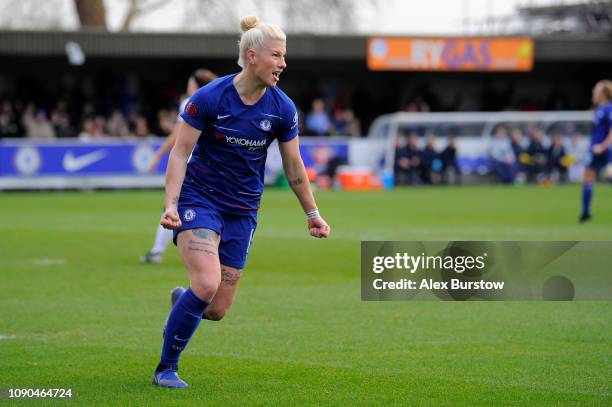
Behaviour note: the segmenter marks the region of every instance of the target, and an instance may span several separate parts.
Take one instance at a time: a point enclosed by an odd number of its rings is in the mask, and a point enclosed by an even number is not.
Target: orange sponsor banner
[[[392,71],[530,71],[533,67],[534,52],[533,39],[526,37],[500,38],[472,37],[420,38],[370,37],[368,41],[367,62],[369,70]]]

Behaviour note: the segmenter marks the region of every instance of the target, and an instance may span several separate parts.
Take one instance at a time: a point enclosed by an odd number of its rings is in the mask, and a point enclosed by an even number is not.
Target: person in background
[[[401,186],[408,185],[410,180],[411,163],[407,137],[401,132],[396,138],[394,173],[394,180],[395,186]]]
[[[501,126],[496,129],[489,148],[489,155],[492,161],[493,169],[501,183],[512,183],[514,180],[514,175],[513,168],[515,161],[515,156],[508,138],[506,127]]]
[[[527,152],[528,142],[524,136],[523,130],[519,127],[514,127],[511,131],[510,135],[511,139],[511,145],[515,160],[514,161],[513,169],[515,182],[520,183],[526,182],[527,178],[527,170],[529,162],[529,156]]]
[[[26,108],[22,116],[22,123],[25,129],[27,138],[52,140],[56,138],[55,132],[51,123],[47,118],[47,112],[43,109],[35,109],[33,104],[29,104]]]
[[[582,223],[591,220],[592,216],[591,209],[591,204],[593,193],[593,185],[600,172],[605,169],[611,160],[610,146],[612,145],[612,81],[608,80],[600,80],[594,87],[592,91],[592,101],[595,106],[593,125],[591,132],[590,152],[592,153],[592,157],[584,172],[582,198],[582,211],[578,222]]]
[[[453,172],[454,183],[458,185],[461,184],[461,170],[459,167],[457,157],[457,136],[451,135],[448,139],[448,143],[444,150],[440,154],[440,158],[442,163],[441,176],[441,180],[443,184],[448,184],[449,180],[449,172]]]
[[[161,263],[163,254],[172,239],[173,232],[169,229],[167,229],[158,223],[153,245],[149,251],[140,257],[141,262],[146,263]],[[199,89],[218,78],[216,74],[206,69],[197,69],[188,77],[186,92],[187,97],[182,100],[180,106],[180,111],[183,112],[189,98]],[[149,168],[149,172],[155,172],[163,156],[174,146],[177,135],[177,127],[172,125],[169,135],[163,144],[156,152],[152,160]],[[176,125],[184,120],[179,115],[176,119]]]
[[[544,135],[542,130],[538,127],[533,127],[531,134],[531,140],[527,150],[529,156],[528,175],[528,180],[531,182],[541,183],[545,178],[547,163],[547,149],[544,144]]]
[[[431,133],[426,136],[426,143],[424,149],[421,151],[420,156],[421,165],[420,168],[420,176],[423,183],[428,185],[434,183],[438,183],[438,172],[436,171],[436,167],[437,153],[435,149],[435,144],[436,138],[435,134]]]
[[[330,118],[325,110],[325,106],[323,100],[319,98],[317,98],[312,101],[312,109],[307,115],[305,125],[308,133],[318,136],[329,136],[332,129],[332,124]]]
[[[547,152],[547,170],[548,178],[553,182],[556,180],[561,183],[565,183],[567,180],[567,175],[568,171],[566,159],[566,153],[562,134],[556,133],[553,136],[553,140]]]

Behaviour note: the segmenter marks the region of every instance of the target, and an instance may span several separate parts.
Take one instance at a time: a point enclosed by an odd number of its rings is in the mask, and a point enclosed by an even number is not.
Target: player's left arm
[[[291,187],[307,216],[308,229],[311,236],[319,238],[327,238],[331,232],[331,228],[320,215],[312,192],[303,161],[300,154],[298,137],[285,142],[279,142],[279,149],[281,154],[285,175]]]
[[[170,134],[166,139],[162,145],[155,153],[148,170],[150,172],[154,172],[159,164],[162,158],[167,152],[171,150],[175,143],[177,138],[177,129],[178,125],[175,125],[174,128]]]

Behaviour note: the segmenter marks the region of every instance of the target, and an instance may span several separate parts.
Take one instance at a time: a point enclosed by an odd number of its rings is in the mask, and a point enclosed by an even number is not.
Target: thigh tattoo
[[[218,234],[210,229],[193,229],[192,232],[193,236],[198,238],[202,240],[191,239],[191,237],[188,242],[188,251],[202,252],[208,255],[218,256],[218,252],[217,241]]]

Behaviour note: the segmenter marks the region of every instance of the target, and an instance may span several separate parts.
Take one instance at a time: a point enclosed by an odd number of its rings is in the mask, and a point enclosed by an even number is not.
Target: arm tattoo
[[[171,201],[172,204],[175,205],[178,203],[179,198],[180,197],[176,196],[172,198]]]
[[[222,283],[232,286],[238,283],[238,282],[240,278],[240,270],[235,271],[231,271],[226,268],[222,267],[221,271],[222,277]]]
[[[302,184],[303,180],[299,177],[297,178],[289,181],[290,186],[296,186]]]

